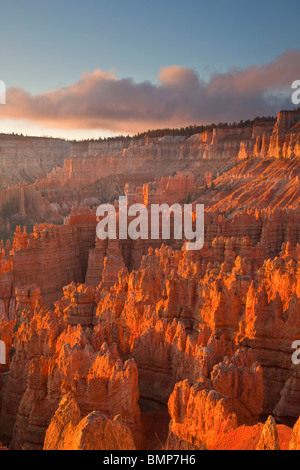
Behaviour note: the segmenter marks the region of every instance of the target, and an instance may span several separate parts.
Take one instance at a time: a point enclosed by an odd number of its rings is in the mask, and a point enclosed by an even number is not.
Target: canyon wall
[[[0,134],[0,162],[1,188],[23,181],[32,182],[38,178],[42,178],[54,168],[58,166],[62,166],[65,158],[68,157],[71,151],[72,144],[62,139],[42,138],[19,136]]]
[[[195,188],[201,188],[205,183],[209,185],[221,174],[236,166],[236,159],[246,161],[254,157],[259,160],[267,161],[271,159],[292,161],[299,158],[299,111],[280,112],[274,127],[274,120],[261,120],[247,125],[220,127],[187,137],[136,138],[111,141],[67,142],[57,139],[45,139],[13,137],[2,137],[4,152],[2,178],[9,178],[0,191],[0,232],[9,232],[16,219],[23,224],[26,217],[29,224],[44,222],[63,223],[64,217],[68,215],[72,206],[87,205],[95,206],[104,200],[112,200],[118,196],[127,182],[140,186],[154,180],[158,177],[167,177],[183,171],[193,173],[195,181]],[[13,171],[12,162],[22,156],[22,162],[17,165],[23,176]],[[10,149],[6,158],[6,147]],[[29,154],[31,146],[33,151]]]
[[[30,298],[32,285],[40,287],[43,298],[49,306],[60,297],[64,285],[72,281],[83,282],[85,277],[89,250],[94,244],[96,221],[95,213],[88,208],[79,208],[72,211],[65,225],[57,226],[49,224],[36,224],[32,233],[28,234],[25,226],[23,230],[18,226],[15,233],[12,249],[2,255],[3,259],[2,275],[0,276],[1,292],[0,312],[3,317],[13,318],[16,301],[16,289],[28,287],[25,294]]]
[[[0,371],[0,437],[5,446],[15,449],[103,449],[122,448],[210,449],[251,448],[276,450],[299,448],[300,380],[299,366],[292,363],[292,342],[300,339],[300,274],[299,111],[279,113],[276,124],[269,120],[232,128],[219,128],[190,137],[162,138],[73,144],[63,165],[33,184],[26,182],[0,192],[0,200],[8,208],[13,194],[17,214],[25,219],[52,218],[63,225],[39,223],[27,230],[18,226],[12,241],[0,243],[0,338],[7,346],[7,364]],[[205,241],[202,250],[188,251],[184,240],[151,239],[99,240],[96,236],[96,210],[79,206],[84,200],[95,206],[107,199],[120,211],[114,196],[126,193],[129,204],[142,203],[151,211],[151,204],[192,203],[205,204]],[[2,224],[15,223],[4,216]]]

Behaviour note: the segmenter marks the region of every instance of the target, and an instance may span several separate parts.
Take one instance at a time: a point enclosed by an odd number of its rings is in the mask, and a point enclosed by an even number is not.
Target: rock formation
[[[13,448],[37,449],[43,446],[46,431],[63,395],[72,391],[83,417],[94,411],[98,411],[112,418],[119,413],[136,435],[138,441],[140,423],[138,380],[137,368],[133,360],[122,362],[114,345],[108,346],[105,340],[105,332],[99,328],[83,331],[81,326],[70,326],[65,323],[65,315],[62,309],[65,304],[64,298],[57,306],[55,312],[47,310],[41,298],[38,297],[19,312],[19,325],[15,340],[15,351],[10,368],[10,372],[4,387],[1,420],[2,433],[13,438],[12,443]],[[119,390],[123,390],[121,398]]]
[[[119,414],[113,420],[109,420],[106,416],[97,411],[94,411],[81,420],[81,414],[75,398],[69,395],[64,395],[57,410],[54,415],[45,436],[44,450],[135,450],[135,446],[133,438],[129,428],[124,425]]]
[[[272,416],[269,416],[269,417],[264,426],[262,430],[261,436],[258,444],[256,448],[256,450],[280,450],[279,439],[278,432],[275,420]]]
[[[6,342],[6,363],[0,370],[0,437],[4,447],[15,449],[135,449],[164,447],[168,449],[295,449],[299,447],[300,383],[299,365],[292,362],[293,342],[300,339],[300,272],[299,111],[280,113],[275,124],[270,120],[235,126],[224,126],[189,137],[169,137],[74,143],[50,143],[47,152],[53,152],[56,144],[68,151],[63,163],[57,151],[58,162],[49,161],[50,170],[41,167],[41,173],[10,181],[18,184],[0,191],[0,226],[3,233],[15,232],[12,240],[0,242],[0,340]],[[96,206],[107,199],[113,203],[120,223],[120,213],[116,196],[126,193],[129,204],[143,203],[151,213],[151,204],[175,203],[205,204],[205,243],[200,251],[186,251],[186,240],[164,240],[160,231],[157,239],[99,240],[96,236]],[[26,230],[23,218],[30,220]]]

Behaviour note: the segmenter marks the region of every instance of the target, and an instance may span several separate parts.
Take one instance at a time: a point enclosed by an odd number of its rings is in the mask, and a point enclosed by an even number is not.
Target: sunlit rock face
[[[44,446],[44,450],[134,450],[136,449],[133,437],[128,427],[123,424],[122,419],[118,414],[112,421],[98,411],[94,411],[82,419],[80,410],[75,398],[70,394],[63,396],[58,408],[53,417],[46,433]]]
[[[0,245],[0,339],[6,346],[6,364],[0,365],[0,439],[4,448],[19,449],[160,449],[251,449],[270,450],[299,448],[300,380],[299,365],[292,362],[292,342],[300,339],[300,204],[299,114],[295,112],[280,112],[275,124],[269,120],[234,128],[220,128],[190,137],[164,138],[74,144],[60,167],[35,182],[11,188],[0,194],[0,206],[18,196],[17,212],[37,223],[33,228],[14,227],[14,237]],[[201,203],[205,204],[205,243],[200,251],[186,251],[184,239],[100,240],[96,237],[96,206],[105,199],[114,203],[119,221],[117,196],[126,193],[129,204],[142,203],[150,210],[151,204]]]
[[[64,311],[65,302],[63,298],[54,311],[48,311],[40,296],[34,303],[23,307],[18,319],[18,329],[16,333],[15,352],[10,367],[10,372],[3,389],[3,400],[1,413],[1,432],[13,438],[11,444],[13,448],[42,449],[46,431],[64,393],[73,392],[83,417],[94,411],[98,411],[112,418],[120,413],[129,427],[139,436],[140,420],[138,377],[137,367],[133,359],[123,362],[117,351],[116,345],[107,345],[105,331],[100,328],[84,331],[80,325],[71,326],[64,321],[70,317]]]

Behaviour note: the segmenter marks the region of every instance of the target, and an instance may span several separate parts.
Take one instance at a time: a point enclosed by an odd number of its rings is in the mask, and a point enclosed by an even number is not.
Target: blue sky
[[[0,78],[6,82],[8,88],[18,86],[32,95],[70,86],[79,80],[83,72],[91,73],[95,70],[112,71],[118,79],[130,77],[137,83],[148,80],[156,85],[161,67],[176,65],[194,70],[201,79],[208,80],[214,72],[224,73],[231,69],[238,68],[244,69],[251,65],[265,64],[274,60],[288,49],[300,50],[300,36],[299,32],[300,0],[238,0],[150,0],[85,0],[59,0],[11,0],[0,2]]]

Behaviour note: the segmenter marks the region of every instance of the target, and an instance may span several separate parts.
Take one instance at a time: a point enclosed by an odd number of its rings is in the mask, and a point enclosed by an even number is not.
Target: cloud
[[[244,69],[233,69],[221,74],[213,74],[208,82],[204,82],[194,70],[176,65],[161,68],[158,77],[158,83],[154,84],[148,81],[137,83],[131,78],[118,79],[114,73],[99,70],[83,74],[78,82],[68,87],[37,95],[31,95],[21,88],[15,87],[7,90],[6,105],[1,107],[1,118],[23,120],[50,127],[66,129],[93,129],[116,132],[133,133],[151,128],[184,126],[190,124],[240,120],[254,117],[258,115],[273,115],[283,108],[291,108],[291,85],[293,81],[300,78],[300,50],[288,50],[272,62],[262,65],[254,65]]]

